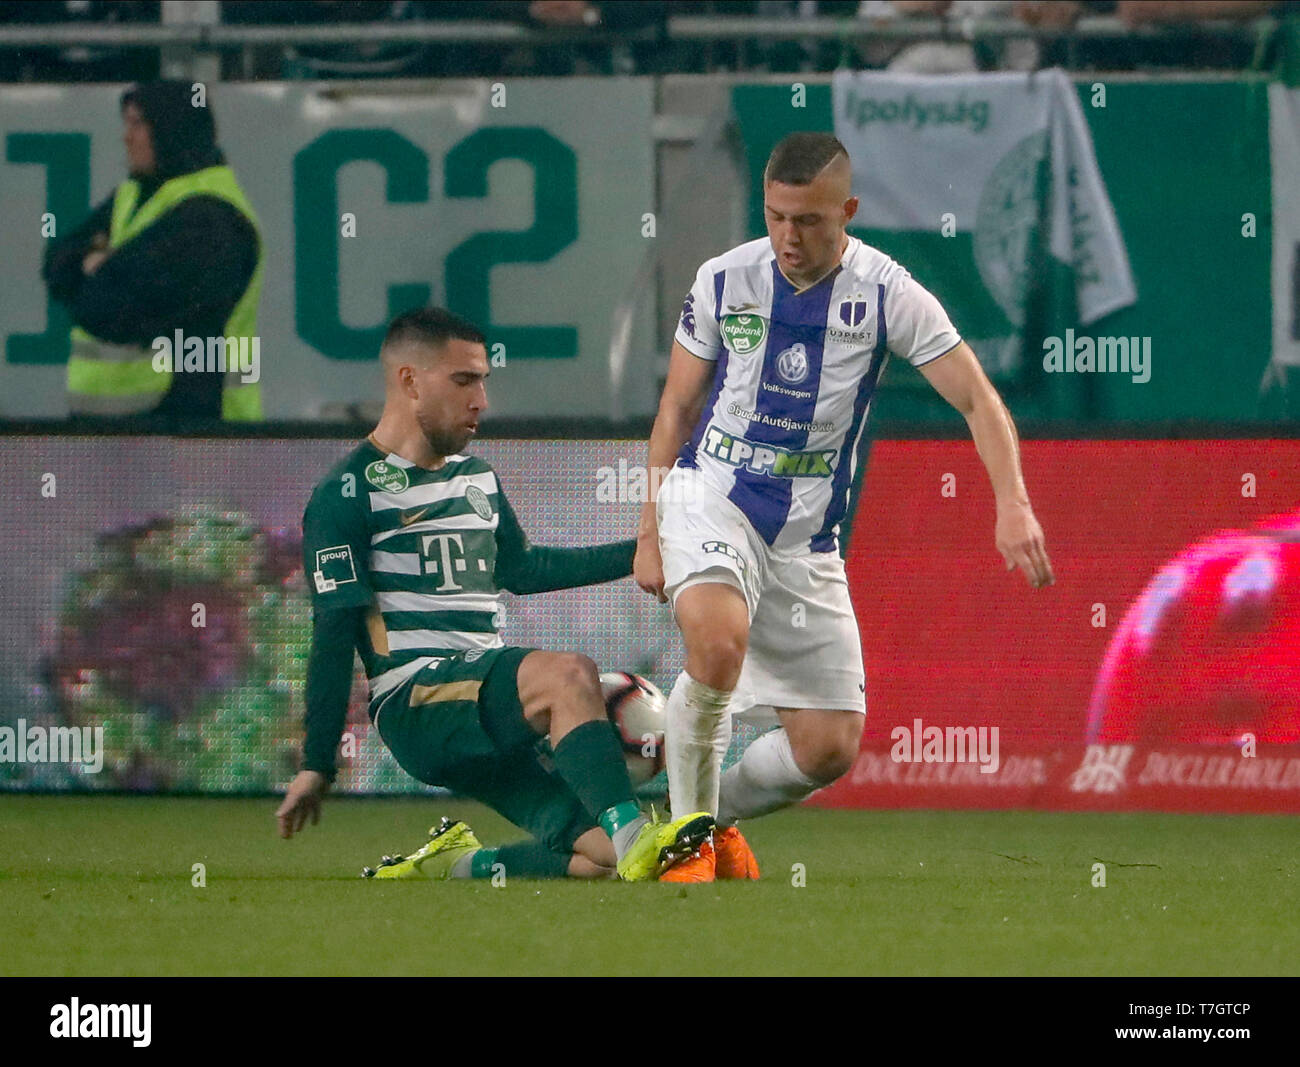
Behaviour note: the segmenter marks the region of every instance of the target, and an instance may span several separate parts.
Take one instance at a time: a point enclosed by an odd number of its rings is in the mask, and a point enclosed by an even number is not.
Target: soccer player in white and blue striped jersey
[[[857,451],[877,384],[890,354],[909,360],[966,418],[998,501],[995,542],[1009,569],[1018,566],[1036,588],[1054,580],[1041,531],[1021,477],[1016,430],[1003,403],[937,300],[892,259],[845,232],[856,210],[848,154],[830,134],[798,133],[776,145],[763,176],[768,237],[745,243],[703,264],[685,301],[671,353],[669,373],[649,447],[650,469],[673,467],[642,514],[633,573],[641,588],[671,602],[686,646],[686,664],[669,697],[666,754],[672,807],[716,813],[720,830],[696,860],[675,866],[664,878],[685,881],[754,876],[757,865],[733,823],[793,804],[847,772],[857,754],[865,716],[865,681],[857,626],[837,542],[854,478]],[[739,763],[721,774],[732,712],[747,711],[749,719],[781,723],[748,748]]]

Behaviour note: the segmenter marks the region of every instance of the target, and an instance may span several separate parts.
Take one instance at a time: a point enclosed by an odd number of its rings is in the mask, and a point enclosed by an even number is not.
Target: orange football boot
[[[714,848],[707,838],[701,845],[698,851],[670,866],[659,878],[659,882],[676,883],[699,883],[714,882],[716,859]]]
[[[743,879],[756,880],[760,877],[758,865],[754,853],[737,827],[716,828],[712,836],[713,850],[716,856],[715,869],[717,879]]]

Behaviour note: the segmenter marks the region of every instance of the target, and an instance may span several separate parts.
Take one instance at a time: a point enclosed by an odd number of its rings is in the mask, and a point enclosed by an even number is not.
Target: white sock
[[[472,877],[472,862],[479,848],[464,854],[455,861],[449,873],[449,878],[456,879],[468,879]]]
[[[615,849],[616,857],[621,860],[636,839],[641,830],[649,821],[648,817],[642,815],[616,830],[611,839]]]
[[[728,691],[718,690],[699,682],[683,671],[679,675],[668,698],[665,752],[671,804],[674,817],[701,811],[717,814],[722,761],[730,741],[731,723],[728,708],[732,694]]]
[[[763,815],[798,802],[819,788],[821,784],[804,774],[796,764],[787,732],[782,728],[763,735],[747,748],[741,760],[730,768],[721,778],[720,807],[717,812],[717,823],[728,827],[738,819]]]

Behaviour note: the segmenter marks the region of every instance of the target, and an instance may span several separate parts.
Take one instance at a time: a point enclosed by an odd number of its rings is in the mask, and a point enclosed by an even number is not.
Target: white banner
[[[1063,72],[921,75],[839,72],[832,79],[834,131],[849,151],[854,171],[853,192],[861,201],[854,227],[939,232],[948,220],[955,231],[973,234],[975,263],[986,289],[1014,327],[1023,325],[1029,241],[1041,216],[1048,220],[1048,244],[1052,257],[1072,267],[1080,322],[1086,325],[1136,300],[1136,290],[1121,234],[1095,158],[1091,138],[1073,86]],[[1050,161],[1050,201],[1043,213],[1036,176],[1039,163]]]
[[[609,412],[610,313],[632,279],[643,250],[643,216],[655,206],[651,79],[571,79],[387,84],[373,88],[299,84],[220,85],[209,89],[220,144],[261,221],[268,257],[259,320],[264,398],[267,418],[337,417],[347,405],[383,399],[375,356],[391,307],[432,302],[466,315],[486,330],[494,359],[489,416],[602,416]],[[57,233],[67,233],[125,177],[119,101],[122,86],[44,86],[0,88],[0,188],[7,219],[0,233],[0,331],[6,344],[0,370],[0,418],[64,415],[64,331],[52,329],[40,267],[46,244],[41,216],[52,210]],[[623,412],[650,414],[656,401],[654,352],[633,358],[623,372]]]
[[[1269,131],[1272,181],[1272,235],[1273,365],[1300,368],[1300,91],[1276,82],[1269,85]]]

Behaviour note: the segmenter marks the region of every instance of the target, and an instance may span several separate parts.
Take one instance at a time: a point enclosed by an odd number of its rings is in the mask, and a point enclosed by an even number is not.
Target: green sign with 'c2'
[[[258,319],[268,418],[319,418],[333,407],[383,396],[374,362],[389,320],[406,309],[429,304],[447,307],[483,329],[493,361],[491,407],[500,415],[602,415],[608,403],[610,317],[631,286],[647,245],[640,232],[644,212],[653,208],[652,94],[649,79],[559,81],[522,79],[505,84],[437,82],[424,94],[369,89],[324,93],[304,84],[216,86],[210,94],[221,147],[260,219],[267,262]],[[7,315],[0,378],[0,418],[61,414],[62,367],[68,356],[69,315],[45,291],[39,268],[49,241],[72,232],[125,176],[117,89],[62,87],[38,104],[26,94],[0,88],[0,133],[6,146],[0,176],[15,217],[50,218],[53,235],[10,235],[0,273],[17,314]],[[654,400],[653,367],[629,367],[623,394]]]

